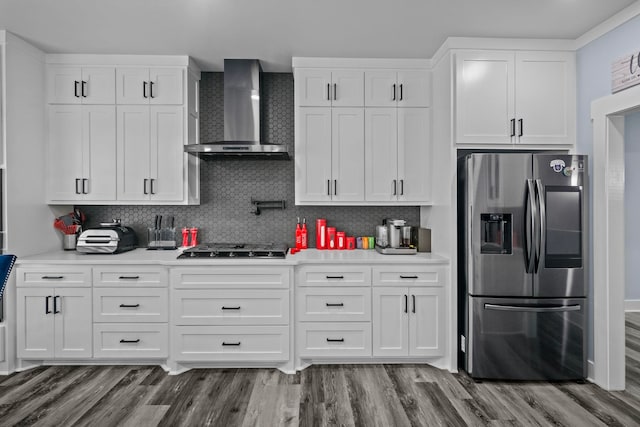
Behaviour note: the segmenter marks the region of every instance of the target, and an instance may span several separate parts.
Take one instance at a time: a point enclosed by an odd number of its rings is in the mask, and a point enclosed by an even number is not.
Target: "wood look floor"
[[[313,366],[295,375],[286,375],[272,369],[198,369],[170,377],[158,367],[122,366],[42,367],[0,378],[0,426],[27,425],[52,426],[273,426],[459,426],[474,425],[633,426],[640,425],[640,313],[629,313],[627,317],[627,391],[607,393],[593,384],[559,383],[475,382],[463,373],[453,374],[423,365],[367,365]]]

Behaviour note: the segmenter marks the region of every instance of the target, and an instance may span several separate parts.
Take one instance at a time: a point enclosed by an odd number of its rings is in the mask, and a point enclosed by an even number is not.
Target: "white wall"
[[[640,300],[640,254],[640,210],[640,112],[626,116],[625,123],[625,238],[625,271],[626,277],[625,300]]]

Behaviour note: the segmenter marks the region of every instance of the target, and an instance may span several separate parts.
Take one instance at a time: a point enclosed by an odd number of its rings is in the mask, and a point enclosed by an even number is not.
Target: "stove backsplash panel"
[[[373,207],[294,206],[294,162],[277,160],[216,160],[201,162],[201,206],[77,206],[87,214],[89,227],[114,218],[120,218],[124,225],[134,227],[142,247],[147,245],[147,228],[152,227],[155,215],[174,215],[179,245],[182,239],[179,230],[183,227],[198,227],[198,241],[203,242],[282,242],[291,246],[295,244],[294,232],[297,217],[306,218],[309,230],[309,247],[315,246],[315,218],[326,218],[329,225],[355,236],[373,236],[375,227],[384,218],[406,219],[410,225],[419,225],[420,211],[418,207]],[[263,84],[262,133],[267,142],[286,144],[290,155],[294,157],[294,106],[293,75],[289,73],[263,73]],[[223,73],[203,73],[200,92],[201,121],[200,126],[200,137],[202,143],[223,139]],[[261,209],[260,215],[254,215],[255,208],[251,203],[251,198],[261,200],[285,200],[285,209]]]

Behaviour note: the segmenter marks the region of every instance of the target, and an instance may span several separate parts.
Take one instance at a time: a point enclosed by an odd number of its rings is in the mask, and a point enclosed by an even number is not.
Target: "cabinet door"
[[[409,332],[409,356],[440,356],[444,355],[445,347],[446,325],[445,314],[445,292],[444,288],[436,287],[427,287],[423,288],[409,288],[410,299]]]
[[[115,104],[115,67],[82,67],[81,98],[83,104]]]
[[[398,133],[397,124],[397,108],[365,108],[365,188],[367,201],[393,201],[397,199],[398,191],[397,163],[398,155],[397,137]]]
[[[17,288],[17,319],[16,323],[17,341],[17,357],[28,359],[50,359],[54,357],[54,325],[53,302],[54,290],[50,288]]]
[[[54,357],[68,359],[75,358],[88,358],[92,357],[92,306],[91,289],[87,288],[56,288],[54,305],[55,309],[55,335],[55,344]]]
[[[184,72],[182,68],[151,68],[149,74],[149,89],[148,94],[150,104],[161,105],[182,105],[184,102]]]
[[[364,201],[364,108],[333,108],[332,113],[332,142],[331,146],[332,166],[332,201]]]
[[[431,95],[431,76],[429,71],[421,70],[407,70],[403,71],[398,71],[398,76],[397,80],[398,86],[398,107],[429,107]]]
[[[575,62],[573,53],[559,52],[518,52],[516,56],[516,119],[520,120],[517,128],[518,142],[525,144],[573,144],[575,139]]]
[[[365,106],[370,107],[395,107],[397,103],[398,95],[397,74],[395,70],[378,70],[374,71],[365,71]]]
[[[306,107],[299,108],[296,117],[295,175],[295,181],[296,203],[303,202],[325,202],[331,200],[330,186],[331,174],[331,108],[320,108]]]
[[[82,107],[78,105],[50,105],[48,119],[49,123],[48,162],[48,198],[52,201],[72,201],[81,199],[81,181],[83,173],[83,153],[81,112]]]
[[[68,67],[50,66],[47,70],[47,102],[50,104],[81,104],[81,86],[82,76],[80,67]]]
[[[150,110],[151,129],[150,134],[151,141],[150,148],[150,176],[151,180],[149,191],[151,195],[151,200],[160,201],[181,201],[183,197],[183,166],[185,153],[183,149],[185,132],[184,127],[184,106],[172,106],[160,107],[152,106]]]
[[[398,200],[410,202],[430,202],[431,196],[432,145],[431,140],[430,113],[429,108],[398,108]]]
[[[331,106],[332,95],[331,80],[331,71],[324,69],[298,69],[295,74],[295,93],[296,103],[300,106]]]
[[[409,343],[408,326],[408,288],[375,287],[372,289],[373,297],[373,356],[407,356]]]
[[[150,88],[149,81],[149,68],[133,68],[116,68],[116,102],[119,104],[149,104],[149,92]]]
[[[149,198],[150,176],[149,169],[150,133],[149,106],[117,106],[117,200],[145,200]]]
[[[116,199],[116,115],[115,106],[82,106],[82,141],[83,165],[82,200],[100,200],[111,201]]]
[[[510,52],[499,52],[474,51],[456,54],[456,134],[455,139],[457,143],[508,144],[512,143],[512,119],[514,119],[514,93],[515,89],[514,72],[514,54]]]
[[[364,106],[364,72],[355,70],[338,70],[332,72],[332,107],[353,107]]]

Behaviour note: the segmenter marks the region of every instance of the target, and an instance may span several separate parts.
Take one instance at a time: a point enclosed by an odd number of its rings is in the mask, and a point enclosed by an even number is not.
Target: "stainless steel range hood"
[[[285,145],[266,143],[261,139],[260,130],[261,77],[262,69],[258,59],[224,59],[224,140],[199,144],[185,145],[184,150],[188,153],[201,156],[206,159],[225,157],[234,158],[238,157],[280,159],[288,159],[289,156]]]

